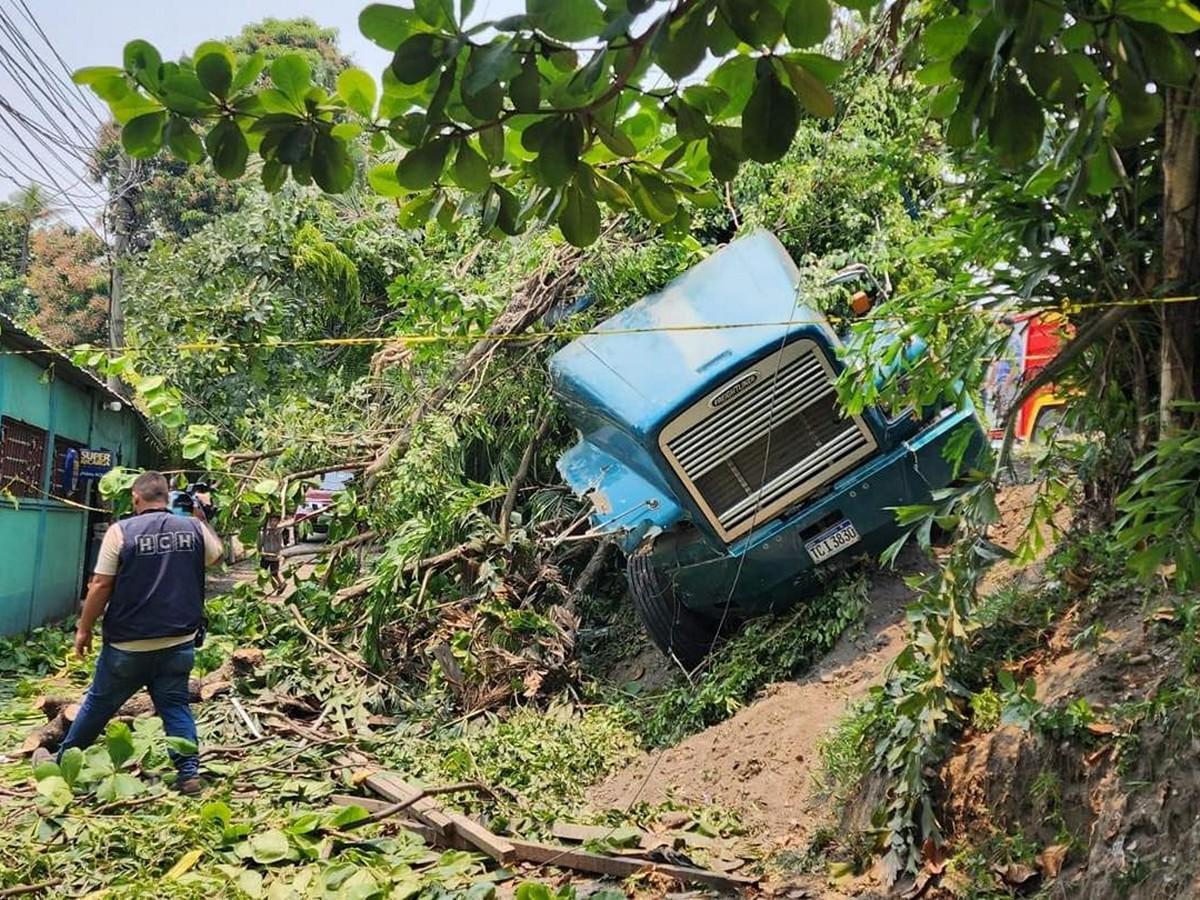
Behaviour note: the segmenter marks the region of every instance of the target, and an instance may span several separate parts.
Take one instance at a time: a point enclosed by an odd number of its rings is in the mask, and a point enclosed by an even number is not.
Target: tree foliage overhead
[[[1034,309],[1063,302],[1079,337],[1047,371],[1070,394],[1073,418],[1102,438],[1056,459],[1083,483],[1089,515],[1120,528],[1146,575],[1168,560],[1180,587],[1200,583],[1194,437],[1176,428],[1195,422],[1197,303],[1155,304],[1200,289],[1200,161],[1195,120],[1200,9],[1187,0],[929,0],[921,4],[795,0],[528,0],[523,14],[488,23],[473,20],[473,3],[416,0],[413,8],[372,4],[360,16],[362,33],[394,54],[380,81],[351,68],[330,83],[299,53],[238,55],[243,48],[207,42],[178,65],[141,40],[129,43],[121,66],[84,69],[75,76],[111,104],[127,153],[150,158],[164,148],[188,165],[207,158],[224,178],[256,176],[269,192],[313,184],[382,221],[385,207],[362,202],[360,185],[400,202],[399,230],[433,223],[458,235],[404,246],[429,258],[406,262],[356,251],[331,207],[292,217],[278,233],[251,219],[230,221],[154,259],[184,269],[213,327],[156,317],[154,303],[171,285],[144,274],[143,326],[166,342],[178,327],[223,340],[245,334],[265,343],[295,333],[320,333],[340,303],[375,333],[470,334],[492,322],[513,279],[481,274],[486,266],[534,269],[549,245],[542,224],[555,224],[574,245],[602,243],[607,265],[581,264],[590,285],[611,283],[618,261],[641,252],[649,225],[691,249],[760,222],[778,231],[811,275],[859,256],[902,288],[853,331],[840,397],[851,410],[879,402],[896,409],[968,402],[1003,344],[1004,324],[982,304]],[[913,608],[910,642],[887,688],[895,713],[878,762],[890,780],[882,840],[892,874],[916,870],[922,848],[940,839],[930,776],[964,707],[953,672],[973,631],[973,604],[996,516],[994,480],[976,472],[976,482],[939,506],[907,513],[906,523],[962,521],[970,532]],[[371,602],[378,623],[407,561],[491,527],[479,513],[528,432],[541,384],[493,378],[485,392],[465,386],[451,414],[434,418],[412,438],[382,483],[371,521],[396,538]],[[452,349],[426,345],[385,355],[345,393],[333,378],[273,414],[271,433],[291,438],[297,422],[354,430],[359,397],[395,419],[462,357]],[[194,359],[171,360],[171,374],[215,401],[228,389],[246,407],[268,383],[305,380],[263,351],[225,354],[209,372]],[[838,29],[851,20],[872,25],[847,51],[864,66],[896,60],[893,80],[850,78],[833,48]],[[297,266],[297,292],[281,278],[261,305],[221,297],[255,294],[282,263]],[[1067,489],[1051,479],[1032,516],[1046,520]],[[631,212],[612,241],[602,226],[604,212]],[[898,353],[910,337],[928,348],[909,364]],[[673,275],[682,258],[663,252],[654,274]],[[875,339],[882,320],[900,340],[880,351]],[[525,240],[473,246],[476,235],[519,235]],[[466,300],[460,285],[474,275],[488,287]],[[313,362],[297,354],[281,358],[302,369]],[[268,218],[283,207],[263,204],[256,214]],[[645,271],[628,285],[656,286]]]

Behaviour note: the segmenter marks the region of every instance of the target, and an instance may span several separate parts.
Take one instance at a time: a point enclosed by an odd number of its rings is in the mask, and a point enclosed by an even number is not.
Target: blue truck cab
[[[951,483],[954,472],[942,453],[951,435],[966,423],[979,447],[984,435],[972,411],[941,410],[915,416],[909,411],[892,418],[876,408],[845,417],[836,400],[840,340],[825,318],[799,296],[799,273],[786,251],[772,234],[760,229],[722,248],[653,295],[643,298],[560,350],[549,363],[553,389],[581,437],[557,464],[567,484],[592,504],[592,529],[617,541],[628,557],[627,575],[634,604],[653,641],[688,669],[698,664],[733,621],[797,604],[813,589],[819,569],[865,554],[878,554],[899,536],[894,507],[929,502],[932,492]]]

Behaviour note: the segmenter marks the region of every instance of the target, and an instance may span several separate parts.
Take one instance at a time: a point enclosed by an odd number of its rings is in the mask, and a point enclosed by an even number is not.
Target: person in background
[[[87,747],[99,736],[122,705],[141,688],[147,687],[167,735],[186,739],[194,745],[199,741],[189,702],[189,677],[192,669],[197,635],[203,624],[205,567],[221,561],[223,545],[203,512],[210,499],[198,494],[190,518],[174,514],[168,507],[170,491],[166,477],[157,472],[145,472],[132,485],[133,516],[111,525],[104,537],[77,627],[74,652],[83,659],[91,649],[95,621],[103,615],[103,641],[91,686],[59,750],[59,759],[69,747]],[[177,770],[176,788],[187,795],[201,792],[198,753],[184,755],[170,751]]]

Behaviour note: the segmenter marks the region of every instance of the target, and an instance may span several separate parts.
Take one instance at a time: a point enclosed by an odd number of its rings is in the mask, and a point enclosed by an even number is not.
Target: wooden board
[[[651,849],[664,845],[675,847],[680,843],[690,847],[705,848],[719,848],[723,845],[721,841],[702,835],[691,832],[673,830],[659,833],[640,831],[638,846],[643,849]],[[552,828],[553,837],[571,842],[604,841],[620,830],[610,827],[583,825],[564,822],[555,822]]]
[[[657,863],[628,857],[615,857],[574,849],[520,840],[512,839],[518,859],[540,865],[546,865],[621,878],[645,872],[654,872],[667,875],[679,881],[702,884],[727,892],[732,892],[757,884],[757,879],[703,869]]]
[[[477,849],[483,852],[502,865],[508,865],[517,859],[517,848],[506,838],[495,834],[470,818],[453,812],[447,814],[453,824],[455,833]]]
[[[364,782],[367,787],[394,803],[408,801],[420,795],[420,788],[409,784],[393,774],[381,771],[368,776]],[[426,797],[415,801],[408,810],[413,817],[443,835],[452,834],[454,826],[450,819],[431,798]]]
[[[514,849],[514,860],[539,865],[553,865],[560,869],[572,869],[590,874],[626,878],[639,872],[656,871],[680,881],[707,885],[727,893],[733,893],[756,884],[758,879],[705,869],[692,869],[688,866],[653,863],[646,859],[632,859],[624,857],[610,857],[571,848],[491,835],[495,839],[503,841]],[[480,848],[462,834],[455,821],[454,833],[444,834],[422,822],[396,820],[396,824],[420,835],[430,844],[458,850],[474,850]],[[368,798],[335,794],[331,801],[341,806],[356,805],[372,812],[390,805]],[[482,830],[478,823],[467,821]]]

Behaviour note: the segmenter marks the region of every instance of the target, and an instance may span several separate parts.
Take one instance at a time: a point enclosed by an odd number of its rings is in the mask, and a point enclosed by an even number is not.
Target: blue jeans
[[[96,740],[122,705],[143,687],[147,688],[167,735],[186,739],[194,744],[198,742],[196,727],[189,704],[189,677],[194,661],[194,644],[190,642],[156,651],[133,652],[117,649],[107,644],[103,645],[96,666],[94,678],[79,711],[60,748],[59,759],[65,750],[74,747],[86,748]],[[198,755],[185,756],[169,751],[181,779],[196,777],[199,763]]]

